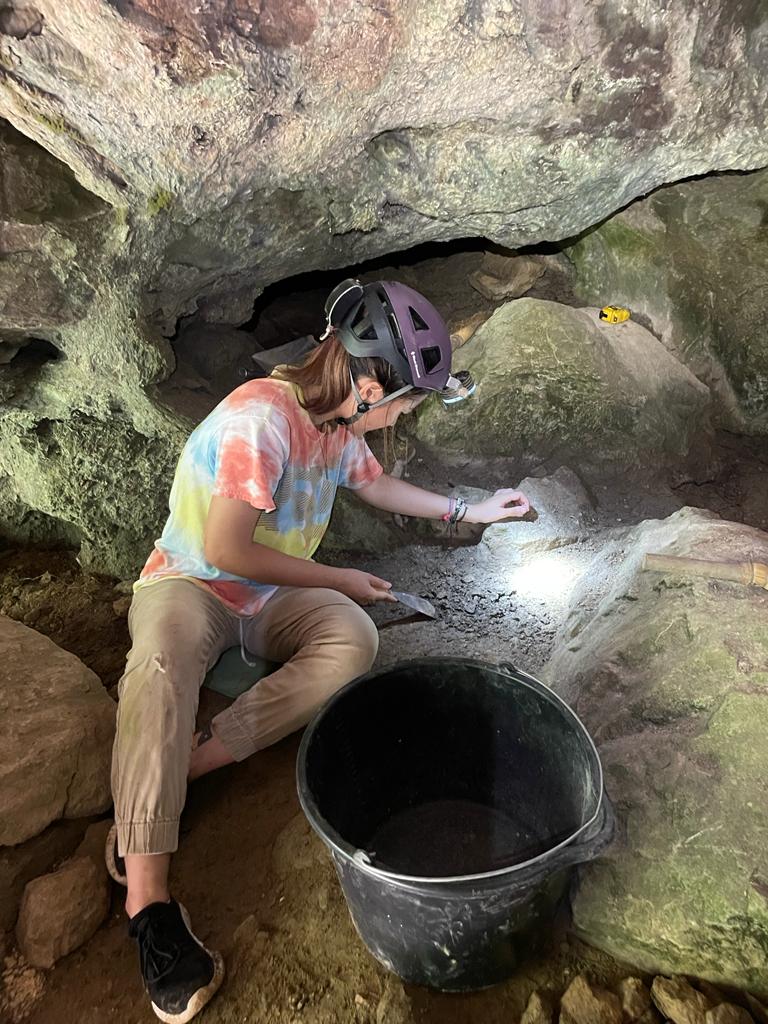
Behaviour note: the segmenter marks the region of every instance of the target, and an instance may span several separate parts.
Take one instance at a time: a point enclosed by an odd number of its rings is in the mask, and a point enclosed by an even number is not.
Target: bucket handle
[[[607,849],[614,839],[616,831],[616,816],[612,803],[603,788],[599,811],[594,823],[573,843],[563,848],[549,864],[564,867],[588,863],[598,857]]]

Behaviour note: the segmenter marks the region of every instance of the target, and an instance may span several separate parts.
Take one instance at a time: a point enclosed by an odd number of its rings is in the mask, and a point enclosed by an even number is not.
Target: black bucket
[[[588,732],[567,705],[543,684],[510,666],[494,666],[470,659],[417,659],[362,677],[343,688],[323,707],[305,732],[298,757],[298,790],[304,813],[330,850],[355,927],[374,956],[403,980],[445,991],[467,991],[486,987],[508,978],[547,936],[567,886],[572,865],[592,860],[611,840],[614,818],[604,792],[601,762]]]

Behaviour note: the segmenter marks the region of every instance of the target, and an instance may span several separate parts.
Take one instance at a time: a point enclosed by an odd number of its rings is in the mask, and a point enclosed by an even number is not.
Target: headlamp
[[[456,372],[456,376],[450,376],[445,387],[440,393],[441,400],[445,406],[453,405],[466,399],[472,395],[476,389],[476,384],[473,379],[471,373],[467,370],[461,370]]]

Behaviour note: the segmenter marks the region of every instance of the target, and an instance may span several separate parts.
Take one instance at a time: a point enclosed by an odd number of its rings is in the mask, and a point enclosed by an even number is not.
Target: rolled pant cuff
[[[174,853],[178,847],[179,819],[162,819],[153,821],[137,822],[117,822],[118,855],[122,857],[129,855],[152,855]]]
[[[256,748],[252,739],[239,721],[231,706],[214,718],[211,724],[214,733],[235,761],[242,761],[255,752]]]

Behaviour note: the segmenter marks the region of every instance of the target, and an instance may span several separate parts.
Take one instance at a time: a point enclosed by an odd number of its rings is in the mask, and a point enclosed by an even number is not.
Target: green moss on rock
[[[545,673],[576,708],[598,742],[606,773],[607,788],[621,819],[617,839],[605,859],[583,870],[574,903],[575,928],[589,941],[650,972],[694,975],[768,995],[768,905],[759,883],[768,880],[768,828],[765,817],[765,780],[768,776],[768,632],[765,628],[768,596],[756,588],[689,579],[683,588],[660,585],[674,574],[639,573],[643,551],[666,551],[693,557],[768,560],[768,534],[686,509],[665,521],[641,524],[598,557],[589,574],[597,578],[610,566],[611,589],[579,634],[580,650],[569,651],[565,637]],[[622,600],[631,587],[633,602]]]
[[[765,282],[768,277],[768,233],[765,229],[768,206],[768,170],[747,174],[716,176],[662,189],[597,227],[567,251],[576,269],[575,292],[586,301],[601,304],[612,302],[628,305],[635,315],[648,320],[669,347],[677,351],[699,378],[712,386],[720,405],[720,414],[726,424],[759,432],[768,431],[768,324],[764,309]]]
[[[558,303],[521,298],[499,308],[456,355],[456,368],[470,370],[478,385],[472,400],[445,410],[439,402],[424,404],[415,429],[420,440],[446,451],[476,456],[561,457],[577,464],[606,461],[631,467],[645,461],[662,462],[668,457],[685,458],[697,432],[706,432],[708,405],[707,391],[643,328],[634,322],[616,327],[599,323],[595,310],[578,310]]]

